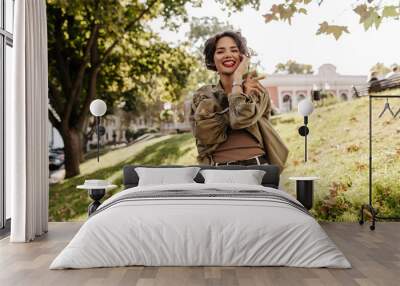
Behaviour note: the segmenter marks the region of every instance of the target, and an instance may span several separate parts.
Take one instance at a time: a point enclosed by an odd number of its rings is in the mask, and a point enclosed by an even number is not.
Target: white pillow
[[[231,170],[209,169],[201,170],[200,172],[204,178],[206,183],[227,183],[244,184],[261,185],[264,176],[266,172],[262,170]]]
[[[165,168],[158,168],[140,167],[136,167],[135,170],[139,176],[138,186],[155,185],[175,184],[192,183],[196,183],[194,179],[201,168],[197,167],[187,167]]]

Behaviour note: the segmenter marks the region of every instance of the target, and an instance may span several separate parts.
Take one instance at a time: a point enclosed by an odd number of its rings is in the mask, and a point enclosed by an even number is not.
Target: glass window
[[[12,47],[8,45],[6,45],[5,54],[5,82],[4,80],[5,88],[5,98],[6,102],[10,100],[11,92],[12,94],[12,70],[14,65],[12,64],[14,63],[13,58]],[[5,218],[8,219],[11,217],[11,197],[10,188],[6,188],[5,193]]]
[[[9,230],[9,223],[6,224],[6,219],[10,218],[11,215],[10,210],[10,194],[5,190],[9,190],[9,188],[5,188],[5,178],[7,178],[5,172],[7,171],[5,157],[6,151],[4,150],[6,137],[5,134],[6,130],[5,129],[6,123],[4,122],[6,106],[9,101],[8,99],[12,90],[11,80],[13,64],[13,60],[12,47],[13,43],[12,39],[14,15],[14,0],[0,0],[0,223],[1,233],[4,233],[4,225],[6,231]]]
[[[14,0],[5,0],[5,30],[11,33],[13,33],[13,20],[14,10]]]
[[[3,122],[4,114],[4,102],[3,85],[4,81],[3,68],[3,64],[4,62],[3,57],[4,45],[5,41],[4,36],[0,34],[0,89],[0,229],[4,228],[5,218],[5,209],[4,178],[5,180],[4,173],[4,166],[1,162],[4,162],[4,120]]]
[[[3,6],[0,2],[0,29],[4,28],[2,27],[3,23],[2,25],[3,21],[3,7],[1,6]]]

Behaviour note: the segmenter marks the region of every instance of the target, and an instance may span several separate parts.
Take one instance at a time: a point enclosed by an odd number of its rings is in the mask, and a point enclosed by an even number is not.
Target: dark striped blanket
[[[92,213],[91,217],[110,208],[111,207],[127,201],[137,201],[167,199],[181,200],[200,199],[210,200],[211,199],[224,199],[228,198],[231,200],[249,200],[253,199],[258,201],[262,200],[272,202],[288,205],[308,215],[311,215],[302,204],[295,200],[290,199],[277,193],[265,190],[240,190],[231,191],[212,189],[205,189],[203,190],[195,190],[191,191],[187,190],[181,190],[145,191],[140,191],[130,192],[107,202],[99,207],[96,211]]]

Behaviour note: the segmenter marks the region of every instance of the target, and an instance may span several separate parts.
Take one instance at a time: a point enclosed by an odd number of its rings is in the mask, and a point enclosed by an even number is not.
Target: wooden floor
[[[348,270],[338,269],[314,269],[279,267],[132,267],[77,270],[48,270],[49,265],[54,258],[59,253],[80,227],[82,223],[50,223],[49,233],[43,237],[31,243],[23,244],[10,244],[7,238],[0,241],[0,286],[35,285],[69,286],[82,285],[131,285],[142,286],[165,285],[169,286],[190,285],[224,285],[228,286],[243,285],[255,286],[268,285],[379,285],[400,285],[400,223],[387,223],[378,223],[376,231],[370,231],[367,225],[361,226],[357,224],[335,223],[322,224],[324,229],[335,242],[352,264],[353,268]]]

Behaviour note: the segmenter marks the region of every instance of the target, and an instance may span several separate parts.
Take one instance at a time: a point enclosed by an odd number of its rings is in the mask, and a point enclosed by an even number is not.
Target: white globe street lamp
[[[104,115],[107,111],[107,107],[106,103],[102,100],[98,99],[91,101],[90,107],[90,111],[93,116],[95,116],[96,120],[96,124],[97,144],[97,160],[99,163],[99,144],[100,136],[104,135],[105,132],[104,127],[100,131],[100,117]]]
[[[307,162],[307,135],[309,134],[309,130],[307,126],[308,122],[308,116],[313,112],[314,108],[313,104],[310,99],[306,98],[305,98],[298,103],[298,113],[304,117],[304,125],[299,128],[298,131],[301,136],[305,137],[305,157],[304,161]]]

